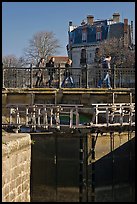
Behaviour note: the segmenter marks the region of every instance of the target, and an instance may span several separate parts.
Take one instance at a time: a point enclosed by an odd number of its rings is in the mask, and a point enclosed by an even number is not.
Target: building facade
[[[114,13],[112,18],[111,19],[99,20],[94,20],[94,16],[90,15],[87,16],[87,20],[82,22],[80,26],[74,26],[71,21],[70,23],[69,21],[68,39],[68,43],[67,48],[68,56],[72,59],[73,63],[72,67],[80,67],[84,64],[90,64],[94,63],[95,57],[95,52],[96,54],[99,47],[100,42],[107,39],[115,38],[119,38],[123,37],[124,41],[124,46],[130,46],[132,43],[132,34],[131,25],[128,24],[128,19],[124,19],[124,22],[120,22],[120,14],[118,13]]]

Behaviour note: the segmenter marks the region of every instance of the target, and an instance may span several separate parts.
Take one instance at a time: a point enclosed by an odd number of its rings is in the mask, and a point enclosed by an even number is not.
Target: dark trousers
[[[36,87],[39,86],[41,86],[43,83],[43,77],[41,76],[42,77],[37,76]]]
[[[49,87],[50,87],[53,80],[53,74],[51,74],[49,75],[49,79],[47,83],[48,85],[49,83]]]

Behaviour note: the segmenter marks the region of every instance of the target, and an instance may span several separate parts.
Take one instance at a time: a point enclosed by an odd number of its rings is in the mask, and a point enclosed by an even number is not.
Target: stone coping
[[[4,133],[3,131],[2,136],[2,156],[8,156],[9,154],[19,150],[20,149],[24,148],[29,145],[31,145],[31,138],[30,134],[26,133]]]

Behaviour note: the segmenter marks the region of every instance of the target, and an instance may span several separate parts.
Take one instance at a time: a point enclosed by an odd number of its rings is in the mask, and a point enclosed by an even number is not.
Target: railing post
[[[90,87],[89,86],[88,81],[88,68],[86,64],[86,88]]]
[[[10,108],[10,116],[9,121],[11,125],[12,123],[12,114],[13,110],[14,109]]]
[[[36,106],[34,105],[31,107],[33,108],[32,112],[33,110],[32,115],[32,125],[33,123],[32,128],[35,132],[36,130]]]
[[[107,128],[109,125],[109,110],[107,106],[106,111],[106,118]]]
[[[132,104],[132,91],[130,94],[130,104]]]
[[[115,90],[116,86],[116,82],[115,78],[116,74],[116,65],[114,65],[113,70],[113,87]]]
[[[51,108],[50,111],[50,127],[54,126],[53,125],[53,108]]]
[[[123,123],[123,108],[121,104],[120,105],[120,124],[122,127]]]
[[[98,109],[98,105],[96,103],[95,112],[95,124],[98,124],[98,113],[99,113]]]
[[[41,127],[40,120],[41,115],[41,111],[40,107],[36,107],[38,108],[38,127]]]
[[[48,108],[44,107],[43,116],[43,125],[45,126],[42,126],[46,129],[48,129],[48,118],[47,109]]]
[[[79,119],[78,106],[76,106],[76,128],[78,128],[79,124]]]
[[[30,88],[33,88],[33,68],[34,67],[30,66]]]
[[[56,115],[56,126],[59,131],[60,129],[60,108],[61,107],[57,106]]]
[[[58,87],[60,90],[61,86],[61,72],[60,67],[58,67],[59,79],[58,79],[59,81],[58,84],[59,82]]]
[[[73,124],[73,107],[70,111],[70,128],[72,128]]]
[[[26,125],[28,125],[29,119],[29,107],[26,106]]]

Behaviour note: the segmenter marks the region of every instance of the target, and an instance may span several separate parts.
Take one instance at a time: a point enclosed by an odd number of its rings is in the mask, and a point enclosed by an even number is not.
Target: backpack
[[[103,68],[108,68],[108,62],[105,60],[103,60],[102,65]]]

